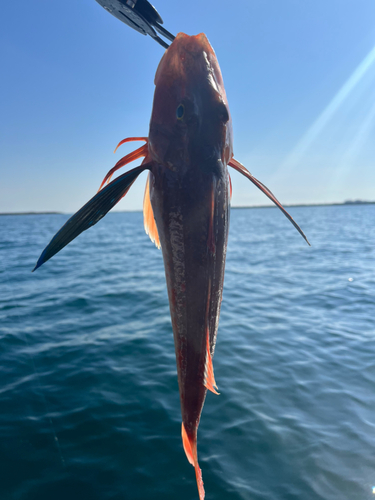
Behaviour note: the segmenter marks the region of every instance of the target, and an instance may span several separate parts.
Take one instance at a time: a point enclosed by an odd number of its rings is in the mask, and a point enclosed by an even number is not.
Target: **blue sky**
[[[190,34],[205,32],[215,50],[222,70],[233,121],[235,157],[276,194],[282,203],[340,202],[349,199],[375,200],[375,2],[371,0],[243,0],[232,2],[217,0],[191,0],[187,2],[155,0],[155,6],[163,17],[165,27],[173,33],[181,31]],[[164,50],[150,39],[135,32],[106,12],[95,0],[22,1],[2,3],[0,25],[0,212],[35,211],[76,211],[95,193],[105,174],[132,146],[122,146],[114,156],[113,149],[126,136],[147,135],[154,88],[153,77]],[[233,205],[253,205],[268,204],[268,200],[249,182],[233,171]],[[123,201],[115,209],[123,210],[141,209],[146,176],[142,174]]]

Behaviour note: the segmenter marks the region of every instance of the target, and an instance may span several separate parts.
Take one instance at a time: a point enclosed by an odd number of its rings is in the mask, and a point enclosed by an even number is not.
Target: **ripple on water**
[[[0,420],[2,471],[0,499],[115,499],[196,498],[195,476],[183,453],[180,435],[181,422],[174,348],[161,252],[157,251],[143,233],[141,213],[114,213],[85,233],[34,274],[30,274],[37,257],[54,232],[66,221],[67,215],[0,217],[0,340],[1,359]],[[291,208],[292,215],[303,227],[313,247],[307,248],[275,209],[232,210],[223,304],[214,364],[220,396],[208,394],[200,425],[198,451],[208,498],[336,500],[340,498],[373,499],[375,430],[373,414],[375,374],[373,309],[375,304],[375,231],[374,227],[375,206]]]

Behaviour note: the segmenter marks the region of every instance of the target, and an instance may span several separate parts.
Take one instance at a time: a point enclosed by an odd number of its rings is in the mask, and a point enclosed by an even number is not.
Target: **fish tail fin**
[[[203,483],[202,477],[202,473],[198,463],[198,461],[196,461],[196,463],[194,465],[197,484],[199,494],[199,498],[200,500],[204,500],[205,496],[204,484]]]
[[[199,495],[199,500],[204,500],[205,494],[201,470],[199,466],[197,455],[197,444],[196,433],[195,437],[189,438],[189,437],[185,429],[184,423],[182,423],[182,438],[184,450],[186,454],[188,460],[190,464],[194,466],[197,484]]]

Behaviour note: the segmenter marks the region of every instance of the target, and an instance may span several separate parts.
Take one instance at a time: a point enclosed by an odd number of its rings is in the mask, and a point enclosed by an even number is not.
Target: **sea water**
[[[198,498],[194,471],[187,461],[181,444],[181,418],[175,358],[162,256],[144,233],[141,213],[111,213],[34,273],[30,272],[44,247],[69,216],[59,215],[0,216],[0,500],[145,500],[166,499],[192,500]],[[309,248],[283,215],[273,208],[232,210],[221,318],[214,361],[215,378],[221,395],[208,394],[202,414],[198,435],[198,450],[207,499],[302,500],[371,499],[375,476],[375,205],[290,208],[291,214],[301,226],[312,244]]]

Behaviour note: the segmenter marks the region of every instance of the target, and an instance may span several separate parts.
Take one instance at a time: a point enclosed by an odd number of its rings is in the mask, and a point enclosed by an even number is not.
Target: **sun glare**
[[[301,139],[284,160],[275,174],[276,178],[284,177],[296,169],[303,169],[308,164],[311,168],[311,157],[315,155],[329,165],[328,178],[328,185],[335,185],[339,182],[343,181],[353,167],[369,141],[370,136],[375,124],[375,46],[366,56],[339,90],[320,115],[309,128]]]

